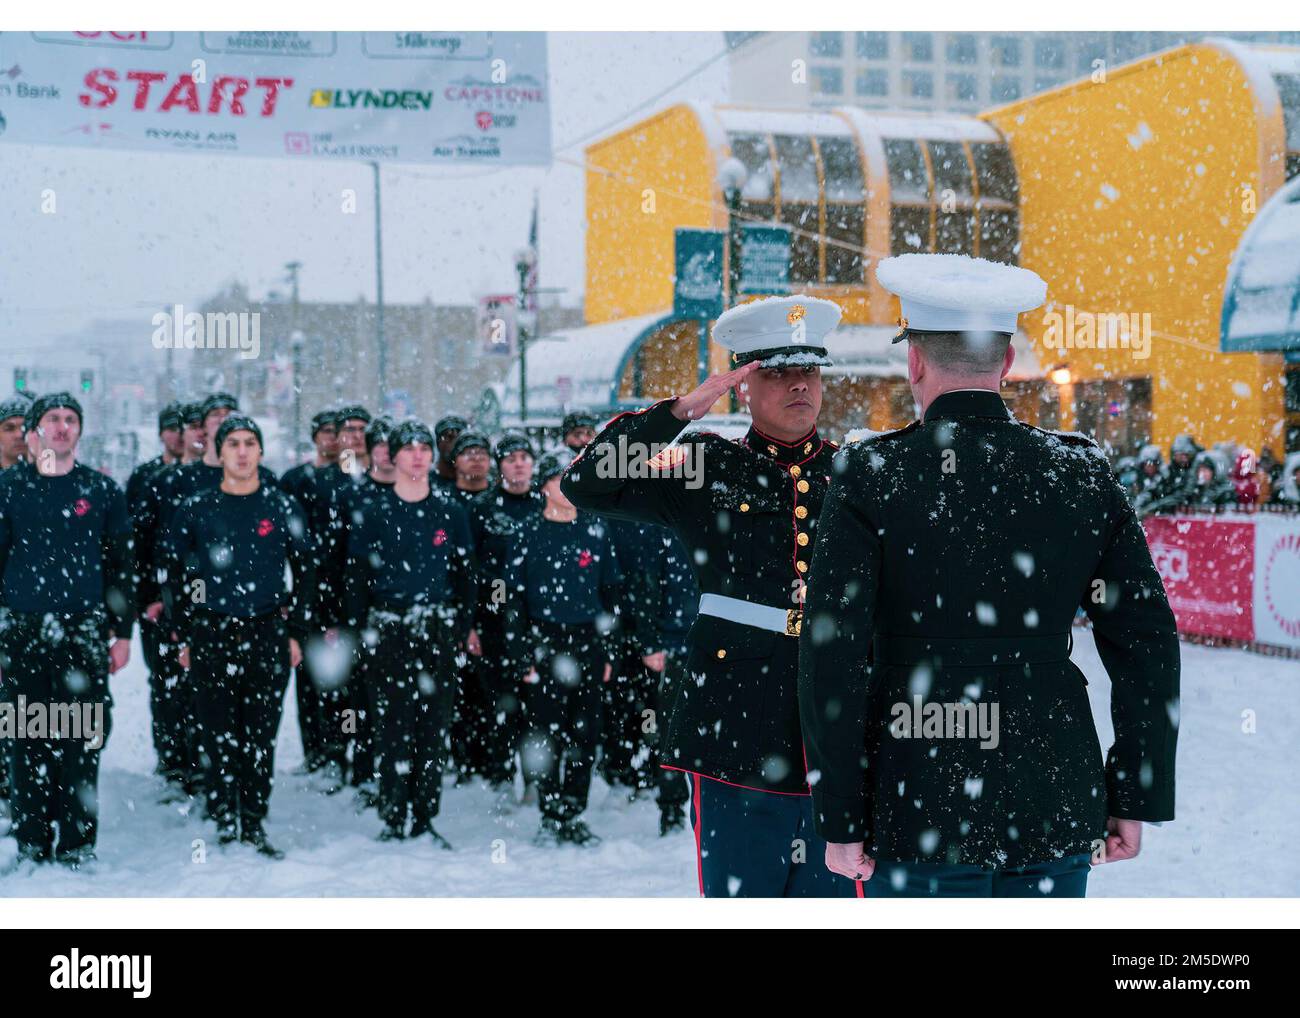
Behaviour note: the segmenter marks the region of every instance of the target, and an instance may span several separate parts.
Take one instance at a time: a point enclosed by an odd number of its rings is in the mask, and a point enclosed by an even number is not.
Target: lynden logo
[[[590,566],[593,560],[592,551],[584,549],[579,553],[577,561],[580,568],[586,568]]]
[[[269,519],[265,519],[260,520],[257,529],[258,536],[263,538],[269,536],[275,529],[274,523]]]
[[[1146,360],[1151,354],[1151,313],[1097,313],[1075,310],[1073,305],[1066,305],[1064,315],[1054,310],[1045,311],[1043,320],[1046,329],[1041,340],[1046,348],[1060,350],[1092,350],[1121,349],[1130,350],[1134,360]]]
[[[148,998],[151,993],[151,955],[81,955],[78,949],[73,948],[68,955],[56,955],[51,958],[50,986],[54,989],[92,989],[131,990],[133,997],[139,999]]]
[[[309,109],[379,109],[430,110],[433,98],[433,91],[399,90],[345,89],[319,88],[310,91]]]
[[[78,498],[73,506],[73,513],[79,517],[83,517],[91,510],[91,504],[86,498]]]
[[[433,536],[432,542],[434,546],[442,546],[447,540],[447,533],[445,529],[439,528]]]
[[[209,312],[201,314],[197,312],[185,312],[182,305],[176,304],[171,312],[157,312],[151,320],[154,327],[152,342],[155,349],[239,349],[241,359],[256,359],[260,354],[260,312]]]

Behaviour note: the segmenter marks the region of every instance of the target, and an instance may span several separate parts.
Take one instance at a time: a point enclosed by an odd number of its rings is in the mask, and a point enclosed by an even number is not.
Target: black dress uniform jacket
[[[688,425],[671,414],[672,398],[614,419],[572,464],[562,479],[562,491],[576,505],[605,516],[663,525],[674,531],[682,541],[702,592],[719,594],[789,611],[801,610],[806,573],[810,567],[819,512],[830,481],[831,461],[837,446],[821,438],[815,429],[795,443],[779,443],[753,428],[738,442],[707,432],[691,432],[680,443],[702,468],[676,468],[670,456],[660,456],[661,469],[647,477],[610,476],[601,466],[602,446],[614,451],[674,441]],[[675,687],[662,757],[663,765],[766,791],[807,795],[796,699],[798,643],[796,637],[700,613],[690,630],[689,651],[679,673],[666,677]],[[635,463],[617,474],[636,474]]]
[[[963,390],[939,395],[921,421],[893,433],[849,444],[837,458],[812,568],[800,647],[800,705],[819,832],[831,842],[866,841],[868,855],[885,860],[1015,867],[1092,851],[1105,835],[1106,816],[1151,821],[1173,819],[1180,658],[1175,623],[1141,528],[1099,448],[1085,436],[1044,431],[1015,420],[995,391]],[[1081,605],[1091,620],[1099,655],[1111,680],[1115,743],[1103,760],[1081,671],[1069,660],[1072,621]],[[968,705],[998,710],[994,730],[914,727],[918,705],[935,716],[933,704],[974,721]]]

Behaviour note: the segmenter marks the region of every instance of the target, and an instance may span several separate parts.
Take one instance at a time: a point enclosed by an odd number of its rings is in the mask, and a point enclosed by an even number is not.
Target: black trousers
[[[178,645],[170,639],[170,632],[165,623],[150,622],[142,617],[140,621],[141,642],[149,677],[152,736],[160,772],[170,779],[182,779],[196,768],[197,756],[192,747],[193,739],[190,726],[193,722],[193,712],[188,701],[191,697],[187,681],[179,664],[177,653]]]
[[[409,813],[416,825],[429,823],[439,813],[447,738],[455,692],[454,658],[456,647],[453,612],[429,607],[400,614],[372,611],[370,625],[379,634],[367,669],[375,701],[374,728],[380,816],[389,826],[404,826]]]
[[[568,625],[552,623],[535,624],[535,658],[538,681],[528,693],[528,730],[522,753],[526,775],[538,785],[540,811],[545,818],[563,821],[579,816],[587,806],[592,770],[600,737],[602,713],[602,679],[606,653],[593,624]]]
[[[314,723],[315,755],[308,765],[331,762],[337,764],[346,773],[350,748],[352,757],[353,785],[372,780],[373,772],[371,719],[373,712],[370,691],[366,688],[367,670],[358,664],[345,674],[326,675],[316,672],[308,664],[309,686],[315,689],[316,719]],[[323,652],[318,657],[314,652],[309,658],[313,661],[337,660],[336,654]],[[306,756],[308,735],[304,732],[304,752]],[[323,634],[315,634],[311,640],[324,640]],[[364,647],[358,660],[365,661]]]
[[[314,675],[310,662],[315,660],[315,655],[308,656],[304,647],[304,660],[294,671],[294,682],[299,732],[303,751],[305,767],[315,769],[325,762],[326,754],[323,730],[325,725],[326,701],[331,691],[322,688],[326,677]],[[322,632],[313,632],[308,640],[323,639]]]
[[[640,786],[648,753],[644,750],[641,732],[644,710],[648,708],[653,688],[650,681],[650,670],[644,665],[640,651],[631,641],[621,639],[612,665],[610,681],[602,686],[603,719],[601,741],[601,774],[611,783],[617,782],[632,787]]]
[[[40,704],[52,719],[55,711],[76,711],[81,719],[98,715],[96,739],[84,724],[79,737],[46,738],[16,737],[10,746],[13,831],[22,855],[47,861],[55,851],[60,855],[95,846],[97,832],[99,756],[111,730],[111,699],[108,687],[107,631],[102,611],[65,615],[9,612],[0,637],[0,669],[3,673],[5,699],[18,707],[20,696],[27,709]]]
[[[504,614],[481,609],[477,626],[482,652],[477,671],[484,691],[486,711],[483,730],[485,756],[484,775],[492,783],[512,781],[514,774],[514,759],[525,730],[524,698],[519,675],[514,674],[515,670]]]
[[[649,752],[646,764],[648,772],[643,780],[648,785],[652,784],[658,788],[657,802],[661,810],[671,806],[684,806],[689,797],[689,788],[680,771],[661,768],[660,746],[668,730],[668,713],[676,693],[672,683],[685,676],[688,652],[687,633],[682,631],[678,639],[665,645],[665,667],[662,673],[650,673],[651,688],[648,701],[653,711],[652,723],[641,725],[642,737]]]
[[[289,638],[283,617],[277,612],[246,619],[202,611],[191,641],[191,675],[195,693],[201,751],[205,765],[205,784],[209,815],[221,825],[260,822],[267,815],[274,765],[274,746],[282,714],[289,673]]]

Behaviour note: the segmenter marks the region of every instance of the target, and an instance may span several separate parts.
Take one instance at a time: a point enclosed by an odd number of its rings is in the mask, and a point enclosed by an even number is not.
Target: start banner
[[[550,160],[550,114],[545,33],[475,32],[216,32],[0,32],[0,143],[65,145],[108,149],[410,163],[547,164]]]
[[[1151,516],[1143,521],[1152,556],[1163,581],[1181,632],[1300,649],[1300,514],[1262,513],[1240,514]]]

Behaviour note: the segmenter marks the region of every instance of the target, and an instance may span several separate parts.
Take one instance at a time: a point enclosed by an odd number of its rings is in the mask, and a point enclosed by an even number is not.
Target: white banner
[[[94,32],[0,32],[0,143],[63,145],[109,149],[414,163],[545,164],[550,162],[550,116],[545,33],[461,32]]]
[[[1300,518],[1297,514],[1255,513],[1255,532],[1253,598],[1254,638],[1260,643],[1300,649]]]

